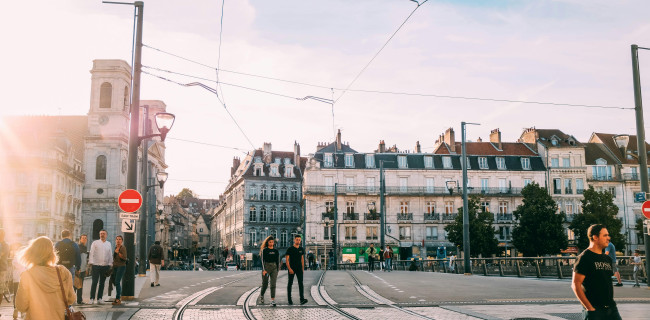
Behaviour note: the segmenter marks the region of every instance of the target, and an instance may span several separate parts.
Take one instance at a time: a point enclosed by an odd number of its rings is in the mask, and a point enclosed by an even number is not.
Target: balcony
[[[503,223],[506,222],[513,222],[514,218],[512,213],[497,213],[496,215],[495,213],[496,219],[496,221],[499,222]]]
[[[620,179],[614,175],[606,175],[608,174],[601,175],[597,175],[589,174],[587,178],[588,181],[620,181]]]
[[[573,194],[573,189],[571,188],[565,188],[565,194]]]
[[[327,217],[331,221],[335,220],[334,219],[334,212],[323,212],[322,214],[322,218],[321,220],[325,221]]]
[[[447,222],[455,220],[458,215],[457,213],[447,214],[446,213],[442,215],[442,220]]]
[[[438,213],[425,213],[424,216],[424,220],[427,221],[439,221],[440,219],[440,214]]]
[[[359,219],[359,213],[352,212],[354,213],[344,213],[343,216],[343,220],[352,221],[358,221]]]
[[[583,194],[584,193],[584,189],[576,189],[576,194]]]
[[[391,196],[432,196],[430,195],[446,196],[450,195],[449,189],[445,187],[416,186],[412,187],[395,186],[386,186],[386,195]],[[487,196],[491,195],[506,196],[520,196],[522,188],[499,187],[491,188],[480,188],[468,187],[468,194],[473,195],[480,195]],[[337,193],[343,195],[347,194],[354,195],[379,195],[379,188],[372,186],[354,186],[338,185],[336,189]],[[334,195],[334,186],[304,186],[304,194],[309,195]],[[462,193],[462,187],[455,188],[452,194],[459,197]]]
[[[365,213],[364,216],[365,220],[368,221],[378,221],[380,220],[380,216],[379,213],[375,212],[371,212],[369,213]]]
[[[51,217],[50,216],[50,211],[48,210],[40,210],[37,212],[37,216],[43,218]]]
[[[408,222],[413,220],[413,213],[399,213],[398,212],[397,217],[398,222]]]
[[[623,180],[628,181],[639,181],[640,179],[640,175],[637,173],[624,173],[626,174],[622,174],[622,176]]]

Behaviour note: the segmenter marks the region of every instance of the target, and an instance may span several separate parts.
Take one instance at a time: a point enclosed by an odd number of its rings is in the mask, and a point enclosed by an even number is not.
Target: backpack
[[[75,265],[76,254],[75,253],[74,243],[70,241],[60,242],[58,247],[59,259],[59,264],[64,266],[68,269]]]
[[[155,245],[151,248],[151,259],[161,259],[161,249],[159,246]]]

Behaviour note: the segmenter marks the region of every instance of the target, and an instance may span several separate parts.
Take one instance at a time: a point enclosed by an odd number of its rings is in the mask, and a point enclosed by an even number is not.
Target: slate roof
[[[252,159],[253,163],[249,164],[249,165],[245,173],[241,176],[247,179],[251,178],[256,179],[294,179],[301,180],[301,172],[304,172],[306,164],[308,157],[301,157],[300,163],[301,161],[300,170],[295,166],[294,161],[294,153],[286,151],[271,151],[271,159],[280,158],[281,160],[279,167],[279,171],[280,177],[270,177],[270,164],[264,163],[263,169],[264,173],[263,177],[254,176],[254,162],[255,157],[259,157],[263,159],[263,150],[257,149],[255,151]],[[294,165],[293,170],[294,170],[293,174],[294,178],[284,178],[285,171],[285,167],[284,162],[285,157],[291,159],[291,163]]]
[[[565,133],[558,129],[534,129],[537,131],[539,138],[538,142],[548,147],[574,147],[578,146],[579,147],[584,145],[581,143],[574,137]],[[551,140],[554,136],[558,138],[558,144],[556,145],[552,144]],[[576,143],[571,145],[570,141],[574,141]]]
[[[584,143],[585,151],[585,161],[587,165],[596,165],[596,160],[601,158],[608,162],[606,164],[620,164],[620,160],[611,153],[604,144],[600,143]]]
[[[499,150],[497,145],[490,142],[466,142],[467,154],[470,155],[498,155],[503,156],[508,155],[531,156],[535,156],[538,154],[523,143],[505,142],[502,143],[502,150]],[[446,143],[442,143],[434,150],[433,154],[450,154],[449,147]],[[461,150],[462,142],[455,142],[456,154],[461,154]]]
[[[590,142],[596,142],[599,140],[609,150],[613,157],[617,159],[618,163],[627,164],[638,164],[638,160],[635,158],[629,159],[623,156],[619,148],[617,147],[613,138],[617,134],[601,133],[593,133]],[[637,135],[629,135],[629,140],[627,148],[627,152],[632,152],[633,154],[638,155]],[[650,151],[650,144],[646,143],[646,152]],[[650,159],[648,159],[648,163],[650,163]]]

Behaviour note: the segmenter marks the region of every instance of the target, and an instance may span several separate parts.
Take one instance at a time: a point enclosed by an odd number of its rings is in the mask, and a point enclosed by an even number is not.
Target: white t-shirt
[[[641,263],[641,258],[640,256],[637,256],[633,257],[634,264],[635,263]],[[640,270],[641,265],[639,264],[635,264],[634,269],[634,271],[636,271]]]

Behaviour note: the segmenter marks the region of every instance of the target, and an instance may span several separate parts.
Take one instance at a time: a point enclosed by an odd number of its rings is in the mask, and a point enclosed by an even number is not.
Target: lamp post
[[[468,203],[467,186],[467,166],[466,143],[466,124],[475,125],[480,125],[477,123],[471,123],[461,122],[462,140],[462,152],[461,163],[462,169],[463,201],[463,247],[464,255],[465,275],[471,275],[470,254],[469,225]]]
[[[329,235],[332,242],[334,248],[334,240],[333,233],[334,233],[330,228],[330,223],[331,221],[329,217],[325,217],[324,221],[326,228],[330,234],[331,235]],[[334,259],[334,256],[331,257],[329,261],[329,265],[331,266],[336,262],[331,260]],[[328,257],[329,259],[329,255],[328,253]]]

